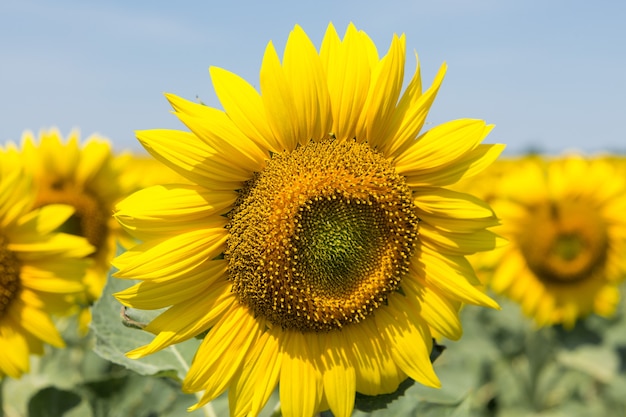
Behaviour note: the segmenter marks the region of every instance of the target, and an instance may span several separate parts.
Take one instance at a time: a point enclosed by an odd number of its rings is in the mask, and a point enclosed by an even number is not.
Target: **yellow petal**
[[[115,294],[116,298],[125,305],[129,305],[141,309],[158,309],[181,303],[185,304],[190,299],[206,291],[216,282],[222,281],[226,282],[228,278],[226,272],[227,262],[222,260],[208,262],[189,273],[157,279],[152,279],[148,281],[143,281],[127,289]]]
[[[76,273],[81,273],[80,269],[85,267],[82,263],[77,263],[80,259],[92,253],[95,248],[89,244],[85,238],[73,235],[62,233],[57,233],[42,237],[37,237],[26,233],[21,239],[13,234],[11,236],[11,243],[7,244],[7,248],[16,253],[19,258],[24,262],[44,260],[54,257],[65,259],[76,266]]]
[[[153,238],[164,237],[168,235],[179,234],[192,228],[207,227],[207,218],[223,213],[234,203],[237,197],[237,193],[231,190],[215,191],[194,185],[159,185],[140,190],[121,201],[116,206],[114,216],[121,225],[140,240],[148,240],[149,237]],[[149,200],[150,204],[146,205]]]
[[[469,234],[479,230],[497,226],[501,223],[496,217],[476,218],[465,219],[461,218],[455,218],[444,215],[439,216],[435,215],[427,214],[417,210],[418,218],[424,223],[434,225],[439,230],[447,232],[455,232]]]
[[[20,299],[16,299],[12,303],[7,312],[13,321],[21,324],[24,329],[41,340],[56,347],[64,347],[65,345],[59,333],[49,315],[39,309],[25,303]]]
[[[492,277],[490,284],[493,290],[499,293],[506,291],[510,287],[512,283],[518,280],[520,271],[524,270],[526,264],[525,260],[519,251],[515,250],[511,250],[504,254],[503,254],[499,263]]]
[[[245,135],[258,144],[261,149],[266,149],[276,153],[282,150],[273,133],[267,121],[267,117],[261,96],[253,87],[242,78],[235,74],[217,67],[210,67],[209,70],[216,94],[228,116]]]
[[[40,235],[44,235],[50,233],[62,225],[75,211],[75,210],[72,206],[64,204],[49,204],[32,211],[21,217],[17,223],[21,227],[26,228],[29,230],[35,231]]]
[[[322,351],[322,355],[321,359],[324,369],[322,370],[323,376],[324,393],[333,414],[338,417],[349,417],[352,413],[354,406],[356,387],[356,377],[354,365],[349,361],[347,352],[350,348],[350,342],[345,339],[345,334],[340,331],[331,331],[319,339],[325,341],[325,347]]]
[[[315,351],[320,351],[308,339],[305,334],[295,331],[288,331],[283,334],[284,340],[282,347],[282,362],[279,387],[282,415],[286,417],[313,416],[321,400],[321,395],[323,390],[321,376],[315,366]]]
[[[29,348],[26,339],[16,324],[8,317],[4,317],[0,322],[0,351],[3,353],[0,356],[0,375],[7,375],[13,378],[19,378],[24,373],[29,372]]]
[[[421,81],[418,61],[417,67],[414,77],[408,87],[399,103],[395,114],[393,123],[399,125],[394,141],[389,141],[383,145],[385,154],[393,158],[403,154],[415,141],[423,126],[429,111],[434,101],[444,77],[447,67],[445,63],[441,66],[432,84],[424,94],[421,93]]]
[[[330,131],[332,124],[332,119],[330,107],[330,100],[326,79],[319,56],[313,44],[300,26],[296,25],[290,34],[285,49],[283,63],[284,72],[293,93],[295,107],[294,112],[300,125],[299,143],[303,144],[312,139],[318,140],[327,135]]]
[[[481,284],[476,277],[472,267],[464,256],[458,255],[451,255],[439,253],[423,245],[412,259],[410,269],[413,274],[424,279],[427,285],[438,289],[442,292],[465,303],[486,306],[493,308],[499,308],[497,303],[478,288]]]
[[[452,185],[462,180],[468,179],[482,171],[487,167],[494,162],[504,149],[505,145],[484,145],[480,144],[474,149],[444,167],[439,167],[422,171],[407,175],[407,184],[411,187],[415,188],[433,186],[440,187]]]
[[[507,242],[494,233],[488,230],[476,230],[470,233],[459,233],[438,228],[422,220],[419,228],[422,243],[426,246],[441,252],[449,254],[457,254],[466,255],[478,252],[491,250],[503,245]]]
[[[267,46],[264,55],[260,72],[260,83],[263,103],[270,127],[280,147],[280,151],[286,150],[289,151],[293,150],[302,138],[305,132],[301,131],[301,125],[296,110],[296,106],[293,94],[279,58],[271,41]]]
[[[234,296],[230,291],[230,285],[222,284],[213,286],[204,292],[187,300],[187,304],[178,304],[171,307],[148,324],[143,330],[156,334],[155,338],[147,345],[133,350],[126,354],[129,358],[136,359],[156,352],[176,343],[181,342],[195,336],[212,327],[217,323],[236,300]]]
[[[136,131],[137,138],[151,155],[161,162],[192,182],[215,190],[229,190],[236,189],[241,186],[241,182],[250,179],[231,166],[213,158],[216,152],[191,133],[187,132],[159,129],[161,130]]]
[[[236,169],[247,175],[263,168],[265,161],[268,157],[267,149],[263,149],[243,133],[223,111],[197,103],[194,103],[171,94],[165,94],[167,98],[176,111],[175,115],[215,152],[212,159],[219,159],[227,161],[231,165],[231,169]]]
[[[490,206],[481,200],[471,195],[441,188],[421,187],[413,191],[417,214],[423,225],[429,225],[445,233],[472,234],[490,227],[498,226],[499,222]]]
[[[20,217],[32,209],[34,201],[35,194],[29,177],[24,175],[22,169],[14,169],[4,175],[0,184],[0,226],[9,230]],[[3,174],[0,170],[0,174]]]
[[[438,334],[451,340],[458,340],[462,334],[462,326],[458,314],[461,303],[451,299],[444,293],[434,288],[428,286],[422,278],[414,276],[409,276],[402,279],[402,286],[407,298],[407,304],[412,305],[415,303],[420,315],[430,328],[434,329]]]
[[[403,371],[412,378],[424,385],[432,387],[441,387],[440,382],[434,371],[430,358],[430,354],[432,347],[432,336],[426,324],[407,304],[401,294],[395,294],[394,299],[389,300],[389,305],[376,311],[375,318],[379,333],[383,336],[394,360]]]
[[[366,395],[376,395],[394,392],[402,381],[406,379],[407,375],[401,371],[391,357],[390,350],[381,338],[373,318],[367,318],[357,325],[346,326],[342,331],[346,332],[345,339],[355,341],[346,353],[350,363],[354,364],[356,377],[356,391]]]
[[[468,152],[476,148],[487,135],[493,126],[487,126],[483,120],[461,119],[439,125],[421,135],[406,152],[398,156],[395,161],[396,169],[401,175],[409,176],[418,175],[423,171],[441,167],[446,165],[459,158],[466,156]]]
[[[279,344],[281,329],[274,327],[261,334],[259,339],[251,349],[248,356],[244,361],[244,366],[235,378],[235,382],[229,387],[229,402],[231,417],[254,416],[258,415],[269,399],[278,384],[282,360]]]
[[[367,47],[367,40],[360,35],[353,24],[348,25],[343,42],[339,39],[334,27],[329,25],[320,49],[320,55],[326,74],[328,89],[331,100],[332,119],[333,123],[331,129],[338,141],[344,141],[356,137],[356,127],[368,94],[371,72]]]
[[[413,191],[414,202],[422,211],[433,214],[445,215],[454,218],[466,219],[485,218],[495,217],[493,211],[489,205],[480,199],[470,194],[465,193],[442,188],[420,188]]]
[[[82,149],[80,149],[77,143],[76,150],[77,154],[76,169],[74,176],[76,184],[88,184],[94,181],[96,176],[101,173],[103,167],[109,165],[112,158],[111,145],[109,142],[100,139],[94,135],[87,139]],[[64,150],[63,155],[66,154]]]
[[[390,48],[386,56],[377,64],[373,70],[367,97],[357,128],[357,141],[367,141],[374,148],[380,147],[382,143],[392,138],[399,126],[399,125],[391,123],[400,94],[404,77],[405,51],[406,40],[404,34],[399,38],[394,34]]]
[[[54,263],[50,262],[42,262],[37,265],[37,262],[26,264],[22,266],[20,277],[22,285],[33,290],[56,293],[64,293],[81,292],[85,290],[84,284],[80,280],[83,274],[76,274],[74,266],[60,260]]]
[[[163,241],[150,241],[138,245],[117,257],[111,263],[120,270],[114,274],[120,278],[145,279],[164,277],[170,274],[185,273],[195,268],[204,261],[213,259],[223,251],[225,242],[228,236],[228,230],[218,227],[190,231],[179,235],[175,235]]]
[[[204,394],[198,405],[212,400],[222,393],[227,388],[236,372],[244,365],[243,360],[248,354],[250,348],[258,339],[263,330],[262,324],[251,315],[246,307],[242,307],[237,302],[207,334],[199,348],[183,383],[182,388],[184,392],[192,392],[204,390]]]

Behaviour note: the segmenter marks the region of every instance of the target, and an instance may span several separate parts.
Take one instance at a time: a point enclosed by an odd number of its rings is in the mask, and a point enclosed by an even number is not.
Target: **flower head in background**
[[[60,227],[62,231],[84,237],[97,249],[90,257],[94,260],[85,278],[86,292],[76,300],[81,307],[80,327],[84,332],[91,319],[89,306],[100,297],[110,266],[110,261],[115,256],[117,239],[129,239],[112,216],[114,204],[131,192],[132,188],[122,177],[125,159],[113,155],[111,145],[109,141],[97,135],[92,135],[81,144],[78,131],[73,131],[65,140],[55,128],[41,131],[37,139],[29,130],[23,134],[20,153],[28,170],[35,180],[36,196],[33,207],[44,207],[51,204],[68,204],[74,208],[74,214]]]
[[[308,416],[328,408],[337,416],[351,415],[356,392],[371,395],[393,392],[408,376],[427,386],[440,386],[429,359],[434,335],[458,340],[462,332],[457,312],[461,303],[498,307],[483,292],[465,255],[494,248],[497,238],[487,228],[498,224],[490,207],[475,197],[445,188],[475,174],[496,159],[503,146],[480,144],[492,128],[479,120],[460,119],[420,132],[446,71],[443,65],[432,86],[423,91],[418,67],[404,92],[405,37],[394,36],[387,54],[381,58],[370,38],[351,24],[342,40],[330,24],[319,52],[298,25],[291,32],[281,61],[271,42],[266,49],[260,72],[260,93],[237,75],[217,67],[209,70],[223,111],[168,95],[177,116],[192,132],[169,130],[139,131],[139,141],[154,157],[186,178],[189,184],[155,186],[139,191],[118,204],[115,218],[142,243],[114,259],[118,277],[142,281],[115,296],[126,305],[142,309],[169,308],[145,328],[156,335],[152,342],[129,353],[135,359],[208,331],[182,384],[185,392],[205,391],[196,408],[228,390],[232,415],[257,415],[279,382],[282,413],[286,416]]]
[[[29,370],[29,354],[43,354],[44,343],[63,348],[64,343],[51,318],[53,314],[67,314],[73,306],[73,297],[84,291],[83,278],[89,262],[86,258],[94,249],[84,238],[54,231],[74,214],[73,207],[56,204],[33,210],[34,189],[31,178],[25,174],[13,152],[0,152],[0,353],[0,378],[6,375],[16,379]]]
[[[534,157],[498,162],[483,175],[480,182],[490,185],[488,193],[481,193],[492,205],[502,223],[496,231],[511,241],[509,245],[490,253],[477,255],[476,267],[490,271],[486,275],[494,291],[507,296],[520,304],[524,313],[533,318],[539,327],[558,323],[571,328],[578,318],[594,313],[604,316],[614,314],[619,298],[618,284],[626,277],[626,188],[624,178],[619,175],[610,161],[600,158],[586,158],[571,155],[553,159]],[[497,178],[491,175],[492,169],[498,172]]]

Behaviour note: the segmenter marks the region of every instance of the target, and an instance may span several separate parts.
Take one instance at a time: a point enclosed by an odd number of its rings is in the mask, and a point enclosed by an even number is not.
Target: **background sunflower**
[[[89,262],[86,258],[94,249],[84,238],[56,232],[59,226],[74,214],[71,206],[56,204],[33,210],[33,198],[32,179],[16,161],[13,154],[2,151],[0,155],[0,348],[0,378],[6,376],[17,378],[29,371],[29,354],[41,355],[45,344],[63,348],[64,343],[51,318],[52,314],[65,315],[73,306],[72,297],[84,291],[83,279]]]
[[[533,318],[539,326],[558,324],[571,328],[579,318],[594,313],[608,317],[615,312],[619,299],[618,285],[626,276],[626,221],[622,214],[626,205],[626,191],[624,179],[614,165],[604,157],[586,158],[575,155],[568,155],[558,158],[529,157],[498,162],[480,180],[485,187],[470,185],[492,204],[503,225],[496,230],[511,242],[505,247],[474,259],[495,292],[503,294],[520,303],[525,314]]]
[[[74,207],[74,213],[61,224],[60,230],[79,236],[84,236],[96,251],[88,256],[92,261],[84,280],[86,291],[75,301],[80,308],[80,329],[84,334],[91,320],[90,307],[101,294],[110,266],[110,261],[114,257],[118,242],[128,245],[128,237],[111,216],[115,203],[129,194],[136,186],[123,176],[126,166],[130,162],[127,157],[114,155],[109,140],[94,134],[81,143],[78,131],[72,132],[64,139],[57,129],[42,130],[37,138],[29,131],[24,132],[20,147],[17,152],[28,172],[34,179],[35,196],[33,207],[38,208],[53,204],[66,204]]]

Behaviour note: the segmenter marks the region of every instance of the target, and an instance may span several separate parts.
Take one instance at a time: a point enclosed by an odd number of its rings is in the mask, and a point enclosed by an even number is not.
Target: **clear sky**
[[[486,141],[507,143],[509,155],[533,149],[555,154],[575,148],[584,152],[626,151],[626,1],[533,0],[331,1],[169,1],[1,0],[0,5],[0,141],[19,140],[22,131],[58,126],[64,135],[77,126],[84,138],[95,131],[109,138],[117,150],[141,150],[133,131],[154,128],[185,128],[172,114],[162,93],[168,92],[219,107],[208,73],[208,66],[219,66],[241,75],[256,87],[263,50],[270,39],[281,52],[290,30],[299,23],[318,47],[329,20],[342,35],[349,21],[367,32],[376,43],[382,56],[387,49],[393,33],[407,33],[407,75],[414,71],[413,49],[419,54],[425,86],[429,85],[441,62],[448,62],[448,73],[428,119],[434,124],[461,117],[481,118],[497,126]]]

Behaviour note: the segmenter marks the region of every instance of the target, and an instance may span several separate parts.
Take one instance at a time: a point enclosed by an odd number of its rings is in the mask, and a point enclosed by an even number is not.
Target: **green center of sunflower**
[[[351,141],[340,143],[331,139],[307,144],[293,151],[274,155],[263,170],[244,186],[235,208],[230,214],[228,247],[225,254],[233,287],[241,302],[249,307],[258,315],[283,328],[304,331],[327,331],[361,320],[386,301],[387,295],[398,288],[401,278],[408,270],[409,261],[417,241],[418,223],[409,188],[386,159],[368,146]]]
[[[108,231],[107,223],[110,216],[104,211],[103,206],[99,200],[89,192],[78,188],[70,182],[61,180],[57,180],[46,187],[42,187],[42,191],[38,195],[36,206],[39,207],[51,204],[65,204],[73,206],[75,210],[74,214],[60,227],[58,231],[84,237],[96,248],[96,253],[103,247]]]
[[[12,302],[16,297],[21,287],[20,274],[21,263],[19,261],[13,251],[9,250],[4,238],[0,236],[0,319],[3,317]]]
[[[521,243],[521,248],[531,270],[541,279],[546,282],[559,284],[576,282],[586,279],[597,269],[604,265],[607,253],[607,239],[606,226],[596,210],[589,206],[576,201],[565,201],[558,204],[550,204],[540,207],[533,213],[532,220],[525,229]]]

